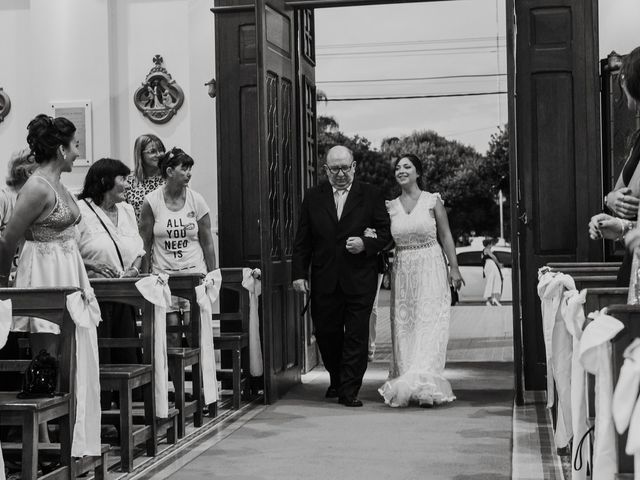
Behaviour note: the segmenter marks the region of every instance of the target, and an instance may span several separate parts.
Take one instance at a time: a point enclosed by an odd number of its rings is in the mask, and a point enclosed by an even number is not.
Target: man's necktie
[[[334,194],[335,203],[336,207],[336,211],[338,220],[340,220],[343,210],[346,198],[346,196],[347,190],[336,190]]]

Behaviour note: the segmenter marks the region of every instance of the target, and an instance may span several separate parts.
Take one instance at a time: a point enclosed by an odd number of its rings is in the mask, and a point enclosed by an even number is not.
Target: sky
[[[358,134],[369,139],[377,149],[384,138],[407,135],[416,130],[433,130],[446,137],[474,147],[481,153],[486,152],[491,134],[497,132],[498,126],[507,122],[507,94],[459,97],[354,101],[338,102],[331,99],[367,97],[457,94],[507,91],[505,11],[505,0],[461,0],[453,2],[436,2],[325,9],[316,9],[316,84],[327,96],[330,101],[318,103],[318,115],[334,116],[343,132],[349,135]]]

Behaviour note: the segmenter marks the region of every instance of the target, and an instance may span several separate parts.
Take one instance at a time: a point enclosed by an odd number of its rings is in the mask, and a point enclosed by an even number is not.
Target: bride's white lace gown
[[[392,357],[388,381],[378,390],[384,398],[385,403],[393,407],[407,406],[411,400],[426,405],[447,403],[455,400],[450,384],[443,376],[449,332],[450,314],[450,290],[448,282],[448,273],[442,249],[438,243],[434,207],[440,194],[423,192],[413,210],[407,214],[398,198],[386,203],[391,220],[391,232],[396,244],[395,254],[391,277],[391,306],[390,311],[392,342]]]

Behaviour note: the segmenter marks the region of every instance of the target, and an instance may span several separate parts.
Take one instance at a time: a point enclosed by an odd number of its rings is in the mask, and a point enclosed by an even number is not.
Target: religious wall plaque
[[[161,55],[155,55],[153,59],[154,67],[150,70],[141,86],[134,92],[134,102],[136,106],[142,113],[146,117],[153,122],[159,124],[167,123],[177,112],[184,102],[184,94],[181,88],[163,66],[163,59]]]
[[[7,93],[0,86],[0,124],[9,113],[11,109],[11,102],[9,97]]]

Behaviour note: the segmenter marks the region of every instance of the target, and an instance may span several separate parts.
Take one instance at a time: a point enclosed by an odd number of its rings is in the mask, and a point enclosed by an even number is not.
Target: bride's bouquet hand
[[[377,238],[377,233],[375,229],[371,228],[366,228],[364,232],[364,237],[367,238]]]
[[[466,285],[466,284],[458,268],[451,268],[449,274],[449,283],[457,290],[458,290],[463,286],[461,285]]]

